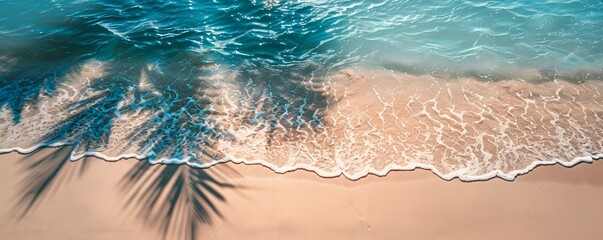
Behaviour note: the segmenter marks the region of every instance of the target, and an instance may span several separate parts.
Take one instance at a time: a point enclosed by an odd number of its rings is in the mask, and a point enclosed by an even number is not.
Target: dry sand
[[[425,170],[391,172],[385,178],[371,175],[354,182],[342,177],[326,179],[304,170],[277,175],[265,167],[230,164],[217,165],[212,171],[220,170],[239,187],[231,189],[215,188],[225,197],[225,202],[214,199],[215,206],[222,216],[210,215],[213,223],[201,225],[199,239],[456,239],[599,239],[603,234],[603,206],[600,202],[603,196],[603,162],[581,164],[570,169],[559,166],[540,167],[512,182],[497,179],[481,182],[464,183],[457,180],[445,181]],[[36,167],[25,168],[28,158],[15,153],[0,155],[0,239],[161,239],[160,230],[145,225],[132,209],[124,208],[128,194],[119,187],[124,175],[136,164],[136,159],[113,162],[89,159],[69,164],[61,171],[73,174],[52,185],[51,194],[40,197],[37,205],[23,218],[19,220],[16,205],[27,186],[19,183]],[[66,169],[79,169],[86,160],[89,165],[83,175]],[[169,233],[167,239],[179,239],[175,234]],[[239,174],[224,170],[229,167]],[[51,150],[45,150],[41,154],[48,154]]]

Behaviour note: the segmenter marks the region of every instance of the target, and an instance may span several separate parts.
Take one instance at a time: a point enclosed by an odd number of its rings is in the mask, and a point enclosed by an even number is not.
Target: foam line
[[[498,170],[478,175],[471,175],[462,170],[447,173],[443,173],[437,169],[437,166],[417,163],[406,165],[398,165],[394,164],[386,166],[382,171],[369,167],[362,171],[350,174],[344,171],[328,172],[314,166],[306,164],[298,164],[294,166],[277,166],[265,160],[253,160],[237,159],[231,156],[227,156],[222,160],[204,164],[197,164],[189,162],[187,158],[178,159],[172,158],[165,158],[152,161],[151,164],[185,164],[191,167],[205,169],[221,163],[231,162],[239,164],[254,165],[261,165],[266,167],[279,174],[283,174],[301,169],[314,172],[321,177],[326,178],[332,178],[342,175],[351,180],[357,180],[372,174],[379,176],[385,176],[392,171],[413,171],[417,169],[429,170],[442,179],[448,181],[458,178],[460,180],[465,182],[484,181],[496,178],[500,178],[509,181],[515,180],[518,176],[526,174],[538,167],[558,164],[566,168],[570,168],[581,163],[591,163],[597,160],[603,159],[603,153],[594,154],[577,157],[568,162],[557,159],[545,161],[536,161],[531,163],[528,167],[511,171],[506,173]],[[148,160],[147,156],[136,154],[123,154],[113,157],[97,152],[84,152],[86,153],[70,157],[70,160],[76,161],[86,157],[94,157],[105,161],[112,162],[127,159]],[[46,146],[40,145],[26,149],[17,147],[13,148],[0,149],[0,154],[15,152],[22,154],[29,154],[39,149],[47,147],[64,147],[68,145],[55,144]]]

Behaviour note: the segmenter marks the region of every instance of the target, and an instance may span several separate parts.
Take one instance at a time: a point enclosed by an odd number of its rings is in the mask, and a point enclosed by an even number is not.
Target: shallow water
[[[392,169],[429,168],[442,177],[476,180],[497,176],[510,179],[540,164],[560,163],[568,165],[600,158],[603,150],[603,81],[603,3],[599,1],[405,1],[272,1],[257,1],[3,1],[0,5],[0,149],[27,152],[42,146],[76,145],[71,158],[93,155],[112,160],[128,157],[145,158],[154,163],[182,163],[202,167],[229,160],[261,163],[281,172],[299,168],[311,169],[325,176],[344,174],[351,178],[359,178],[370,172],[383,174]]]

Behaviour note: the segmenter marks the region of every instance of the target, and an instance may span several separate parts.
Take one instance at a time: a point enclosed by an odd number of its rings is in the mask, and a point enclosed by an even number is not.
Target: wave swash
[[[42,147],[72,146],[71,160],[94,156],[111,161],[133,157],[154,163],[183,164],[202,168],[229,161],[264,165],[279,173],[306,168],[325,177],[344,175],[353,180],[371,174],[384,175],[393,170],[429,169],[444,179],[481,180],[497,177],[510,180],[540,165],[560,164],[570,166],[603,158],[603,5],[602,1],[539,2],[519,0],[506,3],[461,1],[315,1],[218,1],[206,2],[145,0],[141,1],[82,1],[72,2],[0,1],[0,88],[0,151],[28,153]],[[28,12],[40,13],[29,18]]]

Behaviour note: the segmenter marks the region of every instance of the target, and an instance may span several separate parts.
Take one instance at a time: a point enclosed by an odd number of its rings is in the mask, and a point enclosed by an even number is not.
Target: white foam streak
[[[301,169],[315,172],[322,177],[334,177],[342,175],[353,180],[362,178],[370,174],[385,176],[391,171],[426,169],[446,180],[478,181],[499,178],[510,181],[542,165],[559,165],[571,167],[581,163],[589,163],[603,158],[603,109],[599,104],[603,82],[594,82],[579,84],[559,81],[536,84],[523,81],[483,82],[472,79],[446,80],[413,76],[381,70],[348,69],[331,75],[324,79],[313,75],[301,80],[311,87],[321,89],[320,94],[329,95],[327,108],[311,110],[305,108],[315,103],[301,100],[299,105],[269,106],[271,98],[255,92],[258,88],[230,86],[226,77],[217,82],[219,88],[212,100],[211,110],[223,113],[203,123],[206,127],[223,129],[233,136],[217,140],[208,150],[202,147],[195,152],[174,156],[155,153],[150,149],[136,145],[123,147],[131,142],[138,144],[156,144],[145,142],[154,129],[147,130],[133,140],[130,133],[150,119],[152,114],[138,111],[133,115],[121,115],[114,123],[107,144],[80,147],[71,137],[50,144],[35,144],[53,126],[75,113],[68,109],[62,112],[61,107],[95,94],[91,92],[86,95],[74,94],[75,88],[63,92],[54,98],[42,97],[38,108],[26,108],[22,114],[29,116],[18,123],[12,123],[10,111],[7,107],[0,111],[0,126],[3,130],[0,153],[17,152],[24,154],[31,153],[42,147],[74,146],[69,158],[74,161],[87,157],[95,157],[110,161],[132,158],[148,161],[153,164],[186,164],[192,167],[205,168],[225,162],[263,165],[280,174]],[[313,112],[313,119],[321,118],[324,125],[315,126],[289,114]],[[203,159],[203,155],[219,153],[220,157]],[[172,144],[186,144],[175,139]],[[97,70],[88,74],[99,74]]]
[[[507,172],[503,172],[499,170],[492,171],[484,174],[474,175],[472,169],[461,169],[453,172],[443,173],[434,165],[415,163],[407,165],[399,165],[395,164],[389,165],[380,170],[370,167],[365,168],[361,171],[353,173],[349,173],[345,171],[333,172],[326,171],[309,164],[299,164],[288,166],[278,166],[273,164],[268,161],[260,159],[254,160],[237,159],[228,155],[222,160],[201,164],[188,162],[189,158],[176,159],[176,158],[159,159],[155,161],[150,161],[151,164],[185,164],[197,168],[208,168],[221,163],[231,162],[239,164],[254,165],[262,165],[272,170],[277,173],[282,174],[303,169],[314,172],[321,177],[328,178],[338,177],[342,175],[351,180],[357,180],[372,174],[379,176],[386,176],[389,172],[396,171],[413,171],[417,169],[429,170],[441,178],[448,181],[456,179],[467,182],[478,181],[484,181],[496,178],[500,178],[509,181],[513,181],[517,177],[528,173],[540,166],[554,165],[558,164],[564,167],[569,168],[582,163],[592,163],[597,160],[603,159],[603,153],[588,155],[577,157],[570,161],[556,159],[545,161],[536,161],[531,163],[528,167]],[[76,161],[88,157],[95,157],[105,161],[113,162],[126,159],[149,160],[146,156],[138,154],[123,154],[116,156],[110,156],[97,152],[86,152],[79,155],[72,155],[69,160]],[[0,149],[0,154],[15,152],[22,154],[29,154],[43,147],[64,147],[67,145],[61,143],[46,146],[40,145],[25,149],[16,147],[12,148]]]

